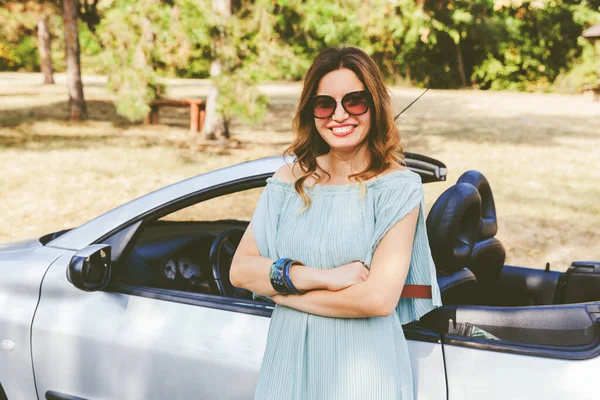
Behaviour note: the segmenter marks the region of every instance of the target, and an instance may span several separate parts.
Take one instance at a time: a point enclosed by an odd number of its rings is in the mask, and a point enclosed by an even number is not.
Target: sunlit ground
[[[197,141],[197,136],[188,132],[188,111],[184,109],[161,110],[161,125],[131,124],[117,116],[101,77],[84,78],[90,120],[81,124],[65,121],[67,106],[63,76],[58,75],[58,85],[48,87],[39,84],[41,77],[35,74],[0,73],[0,242],[13,241],[76,226],[127,201],[164,186],[194,175],[247,160],[280,153],[291,140],[290,126],[300,86],[296,84],[271,84],[263,87],[271,99],[271,106],[265,122],[255,127],[235,123],[232,128],[234,138],[239,142],[226,149],[219,145],[207,146]],[[507,249],[507,264],[543,268],[548,261],[555,270],[565,270],[573,260],[600,260],[600,105],[587,96],[459,91],[431,91],[399,118],[406,150],[425,154],[443,161],[448,166],[448,182],[426,185],[427,207],[467,169],[478,169],[490,180],[495,198],[499,222],[498,237]],[[176,97],[206,95],[207,81],[171,80],[169,84],[170,95]],[[394,89],[393,93],[396,109],[400,110],[422,91],[414,89]],[[227,212],[221,203],[202,208],[208,219]],[[247,215],[251,214],[255,200],[247,202]]]

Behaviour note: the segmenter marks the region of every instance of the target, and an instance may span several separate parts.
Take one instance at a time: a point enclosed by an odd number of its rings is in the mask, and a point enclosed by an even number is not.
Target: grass
[[[235,141],[230,148],[199,143],[196,136],[188,131],[187,109],[161,109],[161,125],[148,126],[130,123],[117,115],[102,77],[84,77],[90,120],[80,123],[66,121],[67,99],[64,77],[59,75],[56,86],[43,86],[38,74],[0,73],[0,242],[23,239],[78,225],[125,202],[166,185],[201,173],[247,160],[280,153],[291,140],[290,125],[300,88],[298,84],[272,84],[262,87],[272,100],[266,120],[256,128],[235,123],[232,128]],[[490,180],[495,198],[499,223],[498,237],[507,250],[507,264],[544,268],[547,261],[555,270],[565,270],[572,260],[600,260],[600,175],[596,165],[600,157],[600,103],[593,103],[590,96],[583,96],[465,91],[431,91],[398,119],[406,149],[442,160],[448,167],[448,182],[426,185],[427,207],[467,169],[478,169]],[[169,95],[175,97],[204,96],[209,88],[206,81],[169,80]],[[419,94],[420,90],[392,89],[393,97],[398,110]],[[221,202],[202,205],[195,217],[210,216],[224,209]],[[235,209],[242,214],[251,214],[255,199],[244,209]]]

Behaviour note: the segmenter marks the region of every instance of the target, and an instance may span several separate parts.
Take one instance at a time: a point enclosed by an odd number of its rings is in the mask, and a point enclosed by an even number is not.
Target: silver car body
[[[74,287],[67,278],[66,271],[72,256],[93,243],[111,243],[111,238],[124,235],[130,238],[136,226],[148,214],[189,197],[250,176],[268,176],[285,162],[281,157],[272,157],[230,167],[198,176],[161,189],[128,203],[60,236],[43,246],[36,240],[0,247],[0,381],[8,399],[63,398],[70,396],[85,399],[247,399],[252,397],[264,351],[270,318],[252,313],[238,312],[217,306],[203,306],[203,300],[193,305],[156,298],[107,291],[85,292]],[[591,390],[591,373],[600,370],[600,358],[577,361],[550,359],[444,345],[438,340],[408,340],[418,399],[498,399],[533,398],[562,399],[566,397],[585,399],[598,397]]]
[[[0,245],[0,383],[8,393],[10,399],[35,399],[36,395],[32,365],[30,345],[31,335],[31,327],[40,294],[40,284],[48,268],[65,250],[51,248],[42,246],[39,240],[30,240],[6,245]]]

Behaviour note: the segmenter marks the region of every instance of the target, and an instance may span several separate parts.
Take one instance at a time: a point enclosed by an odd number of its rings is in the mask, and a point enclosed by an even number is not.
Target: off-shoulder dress
[[[420,206],[409,270],[406,284],[432,285],[432,299],[401,298],[394,313],[386,317],[351,318],[334,318],[315,315],[276,305],[271,318],[266,347],[254,400],[300,400],[313,399],[336,400],[364,399],[393,400],[415,399],[413,379],[406,340],[403,333],[402,325],[418,319],[442,303],[427,237],[424,212],[424,195],[420,176],[407,169],[391,172],[366,183],[366,192],[357,184],[335,185],[315,185],[307,189],[312,201],[311,207],[303,211],[303,204],[292,183],[270,178],[260,198],[252,219],[252,228],[260,254],[271,259],[286,257],[298,260],[311,267],[325,269],[332,268],[357,260],[369,267],[376,247],[387,231],[412,210]]]

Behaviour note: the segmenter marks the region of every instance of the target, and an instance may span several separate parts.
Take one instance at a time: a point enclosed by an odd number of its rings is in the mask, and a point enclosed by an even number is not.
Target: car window
[[[223,291],[215,281],[214,266],[210,259],[210,252],[216,238],[224,232],[234,230],[236,238],[240,238],[251,218],[264,187],[258,187],[215,197],[177,210],[157,220],[145,222],[130,249],[124,256],[115,279],[117,282],[135,286],[158,288],[223,296]]]

